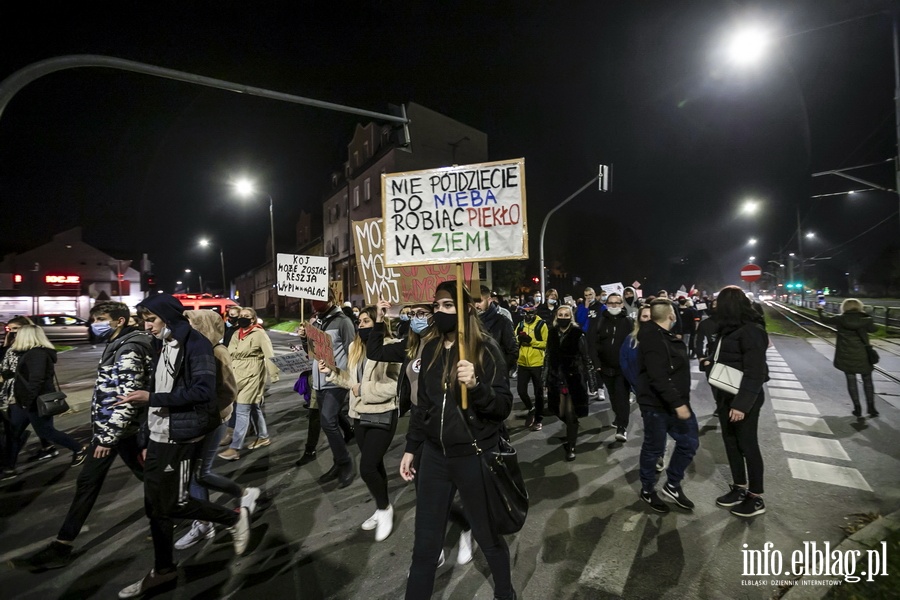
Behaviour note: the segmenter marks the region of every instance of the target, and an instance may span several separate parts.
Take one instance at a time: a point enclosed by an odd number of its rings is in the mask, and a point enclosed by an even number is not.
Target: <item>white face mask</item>
[[[620,307],[611,307],[607,309],[610,314],[614,316],[618,315],[622,312],[622,308]]]
[[[553,298],[549,298],[546,302],[550,305],[555,305],[557,304],[557,300]]]
[[[153,336],[162,341],[166,341],[171,334],[171,330],[166,326],[157,334]]]

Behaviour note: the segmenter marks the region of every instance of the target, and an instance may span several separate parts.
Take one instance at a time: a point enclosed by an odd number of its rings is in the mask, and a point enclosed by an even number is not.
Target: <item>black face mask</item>
[[[531,323],[535,321],[536,315],[532,313],[528,313],[530,314],[526,314],[525,318],[524,318],[527,323]]]
[[[362,342],[366,342],[368,339],[373,328],[369,327],[370,328],[358,328],[358,335]]]
[[[234,317],[230,316],[227,319],[230,324],[233,325],[237,325],[239,320],[239,317],[235,316]]]
[[[433,314],[433,322],[438,331],[442,334],[450,333],[456,330],[457,326],[457,315],[438,311]]]
[[[237,323],[240,328],[245,329],[249,328],[252,322],[250,318],[246,318],[242,317],[237,319]]]
[[[570,319],[557,319],[557,321],[559,329],[565,329],[570,326],[572,320]]]

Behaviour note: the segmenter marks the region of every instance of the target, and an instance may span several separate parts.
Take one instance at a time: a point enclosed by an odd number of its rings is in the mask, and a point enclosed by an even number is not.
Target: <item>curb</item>
[[[833,551],[845,552],[849,550],[865,551],[877,547],[890,533],[900,530],[900,509],[888,515],[880,517],[842,541]],[[829,586],[803,586],[798,584],[803,578],[797,579],[795,584],[782,596],[782,600],[818,600],[825,597],[833,588]]]

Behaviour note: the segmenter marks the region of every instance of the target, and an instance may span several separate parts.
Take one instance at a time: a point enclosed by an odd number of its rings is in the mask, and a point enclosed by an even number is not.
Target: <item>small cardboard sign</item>
[[[322,360],[328,368],[332,370],[336,370],[336,363],[333,350],[333,344],[331,336],[327,333],[315,327],[307,327],[307,339],[309,350],[309,357],[314,360]]]
[[[278,253],[277,258],[276,288],[278,296],[284,296],[327,301],[328,297],[329,271],[328,257],[310,256]]]
[[[291,374],[298,374],[312,370],[312,362],[306,352],[302,350],[291,352],[274,357],[270,359],[282,373]]]

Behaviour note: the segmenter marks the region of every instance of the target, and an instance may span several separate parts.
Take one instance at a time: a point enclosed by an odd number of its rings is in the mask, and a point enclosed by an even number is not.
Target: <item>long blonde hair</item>
[[[40,347],[55,350],[54,345],[50,342],[42,328],[35,325],[23,325],[18,331],[15,340],[10,349],[15,352],[24,352],[33,348]]]
[[[840,309],[841,313],[852,312],[864,312],[864,304],[859,299],[853,298],[847,298],[842,301]]]
[[[650,305],[644,305],[639,308],[635,316],[634,324],[633,329],[631,333],[631,341],[630,343],[632,348],[636,348],[638,345],[638,338],[637,340],[638,333],[642,324],[640,320],[640,315],[643,310],[647,310],[650,311]]]

